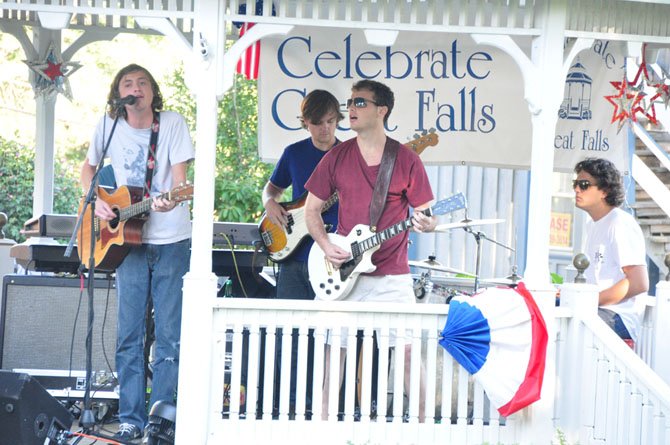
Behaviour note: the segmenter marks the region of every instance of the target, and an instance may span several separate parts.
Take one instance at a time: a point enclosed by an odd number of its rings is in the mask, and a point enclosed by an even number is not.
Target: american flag
[[[250,80],[257,80],[258,76],[260,57],[260,41],[257,41],[247,48],[242,54],[237,65],[236,72],[243,75]],[[254,23],[250,23],[244,22],[240,29],[239,35],[240,39],[244,34],[246,32],[254,26]]]

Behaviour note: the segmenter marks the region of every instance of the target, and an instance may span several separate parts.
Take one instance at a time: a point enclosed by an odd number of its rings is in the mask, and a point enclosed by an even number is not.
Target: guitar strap
[[[372,232],[377,232],[377,224],[380,218],[385,205],[391,178],[400,143],[392,138],[387,137],[376,181],[370,206],[370,228]]]
[[[144,187],[144,198],[149,198],[150,196],[152,182],[156,159],[157,142],[159,130],[159,113],[155,112],[153,122],[151,128],[152,133],[151,134],[147,156],[146,171]]]

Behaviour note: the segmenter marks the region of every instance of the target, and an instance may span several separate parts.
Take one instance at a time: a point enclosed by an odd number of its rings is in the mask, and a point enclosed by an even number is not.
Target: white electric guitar
[[[327,260],[323,251],[315,242],[310,251],[308,261],[308,269],[310,282],[318,300],[330,301],[343,299],[351,290],[360,274],[374,271],[376,267],[371,260],[372,254],[380,248],[381,243],[412,228],[412,217],[395,224],[380,232],[372,232],[368,226],[363,224],[356,225],[346,237],[335,234],[328,234],[329,240],[337,246],[350,252],[353,258],[336,268]],[[466,207],[466,198],[462,193],[458,193],[422,211],[426,216],[443,215]]]

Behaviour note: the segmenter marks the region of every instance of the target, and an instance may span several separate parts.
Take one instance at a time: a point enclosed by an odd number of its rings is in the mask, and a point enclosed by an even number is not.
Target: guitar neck
[[[355,244],[354,250],[359,250],[351,253],[355,256],[359,255],[379,245],[385,241],[398,235],[405,231],[409,230],[412,226],[412,217],[395,224],[380,232],[376,233],[372,236]],[[420,212],[427,216],[432,216],[432,208],[428,208]]]
[[[324,213],[338,201],[338,197],[337,193],[333,193],[325,203],[323,204],[321,213]]]
[[[125,208],[121,209],[119,216],[119,220],[123,221],[137,216],[150,211],[153,198],[148,198],[139,202],[132,204]],[[166,199],[170,200],[171,192],[166,192],[156,196],[162,199]]]

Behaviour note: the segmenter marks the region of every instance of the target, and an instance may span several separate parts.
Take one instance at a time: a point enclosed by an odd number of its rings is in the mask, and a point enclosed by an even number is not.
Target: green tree
[[[13,141],[8,141],[0,138],[0,188],[3,192],[0,201],[0,211],[6,213],[8,217],[8,224],[4,227],[5,236],[18,242],[24,241],[25,237],[19,233],[25,222],[32,217],[34,181],[34,164],[35,152],[34,148],[25,146]],[[77,179],[78,169],[63,159],[57,159],[55,163],[54,194],[54,201],[53,205],[54,213],[71,214],[76,214],[81,194]]]
[[[262,188],[272,172],[273,165],[260,161],[257,149],[257,93],[256,82],[247,80],[241,76],[237,76],[233,87],[218,104],[218,128],[216,154],[215,205],[215,220],[238,222],[257,222],[263,210],[261,199]],[[182,69],[178,70],[168,85],[176,92],[173,96],[166,99],[166,108],[179,112],[186,117],[193,135],[195,128],[195,102],[185,85]]]

